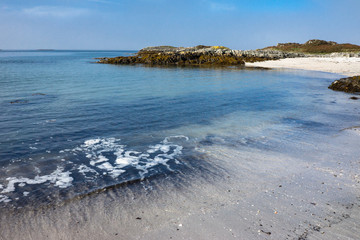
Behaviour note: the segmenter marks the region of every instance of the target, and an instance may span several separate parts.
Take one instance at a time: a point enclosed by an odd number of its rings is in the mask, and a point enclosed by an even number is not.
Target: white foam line
[[[150,147],[143,153],[137,151],[125,150],[126,145],[120,145],[120,139],[110,138],[99,139],[99,138],[86,140],[83,144],[72,149],[65,149],[58,152],[63,153],[67,152],[75,154],[84,153],[86,157],[89,161],[88,164],[81,164],[73,169],[87,178],[94,178],[101,173],[116,178],[127,171],[122,168],[131,166],[138,170],[141,178],[144,178],[151,168],[161,164],[165,166],[171,171],[173,171],[168,164],[168,161],[174,159],[176,164],[181,164],[175,157],[181,154],[183,147],[172,143],[172,140],[181,139],[190,140],[185,136],[180,135],[167,137],[159,144]],[[71,186],[74,179],[71,176],[72,172],[68,171],[66,173],[62,167],[58,167],[55,171],[48,175],[36,176],[34,178],[18,177],[9,177],[6,179],[8,182],[7,186],[0,185],[0,202],[10,202],[11,200],[6,194],[14,191],[27,185],[43,184],[47,182],[52,183],[55,187],[64,188]],[[111,160],[103,155],[104,151],[108,154],[112,153],[116,157],[115,160]],[[23,191],[24,198],[31,193]],[[37,169],[37,173],[40,174],[40,169]]]
[[[74,178],[70,177],[71,172],[63,172],[63,168],[59,167],[54,172],[49,175],[45,175],[41,176],[38,175],[33,179],[21,177],[22,178],[11,177],[7,178],[8,183],[7,188],[3,189],[1,193],[7,193],[15,191],[17,183],[19,187],[26,186],[23,184],[31,184],[29,185],[37,184],[41,184],[50,181],[50,182],[56,184],[54,185],[60,188],[66,188],[70,186]]]

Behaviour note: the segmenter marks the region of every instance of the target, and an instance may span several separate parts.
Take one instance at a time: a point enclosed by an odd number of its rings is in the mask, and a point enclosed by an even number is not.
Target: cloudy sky
[[[256,49],[282,42],[303,42],[315,38],[340,42],[350,42],[360,45],[360,12],[360,0],[0,0],[0,49],[37,49],[41,48],[62,49],[139,49],[146,46],[160,45],[191,46],[200,44],[207,45],[223,45],[235,49]]]

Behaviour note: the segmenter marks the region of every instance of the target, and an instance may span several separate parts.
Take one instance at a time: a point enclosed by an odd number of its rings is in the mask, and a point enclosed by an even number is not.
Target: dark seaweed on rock
[[[343,91],[349,93],[351,93],[360,92],[360,76],[355,76],[353,77],[343,78],[339,80],[334,81],[328,88],[336,91]]]
[[[136,56],[126,57],[122,57],[110,58],[106,59],[104,63],[117,64],[134,64],[138,63],[143,64],[166,65],[176,64],[181,65],[198,65],[202,64],[221,65],[243,65],[244,63],[243,58],[234,56],[220,56],[222,55],[215,56],[200,54],[188,53],[182,54],[156,53],[143,53]]]

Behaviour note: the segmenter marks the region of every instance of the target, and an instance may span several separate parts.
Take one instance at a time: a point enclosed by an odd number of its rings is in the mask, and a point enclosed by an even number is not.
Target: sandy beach
[[[68,202],[62,206],[56,206],[52,208],[0,216],[2,222],[0,239],[146,239],[313,239],[358,239],[360,232],[359,223],[360,201],[359,184],[360,180],[358,172],[360,161],[353,156],[359,153],[357,146],[358,135],[355,131],[347,130],[332,138],[318,143],[297,141],[285,146],[291,152],[297,153],[298,149],[307,148],[309,152],[298,157],[293,154],[284,154],[274,151],[255,150],[250,148],[235,149],[231,147],[210,147],[201,149],[206,154],[208,163],[201,163],[197,171],[190,173],[180,173],[175,175],[142,182],[143,189],[131,184],[124,188],[119,188]],[[329,150],[328,144],[336,144],[340,146]]]
[[[342,75],[349,76],[353,76],[360,75],[360,58],[336,57],[322,57],[324,58],[316,57],[311,57],[307,58],[289,58],[277,60],[261,62],[250,63],[246,63],[246,66],[251,67],[277,68],[282,68],[297,69],[317,71],[336,73]]]

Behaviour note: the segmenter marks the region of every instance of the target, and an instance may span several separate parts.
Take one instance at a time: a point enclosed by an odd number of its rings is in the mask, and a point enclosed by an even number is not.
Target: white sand
[[[317,137],[312,142],[293,139],[294,142],[284,143],[284,148],[302,149],[298,157],[276,151],[256,149],[245,146],[239,149],[223,146],[205,146],[201,149],[207,156],[206,161],[210,163],[208,167],[197,169],[195,174],[176,174],[164,178],[154,179],[150,182],[146,180],[138,184],[134,184],[70,201],[64,205],[45,208],[38,211],[26,211],[16,214],[10,209],[0,209],[0,239],[73,240],[81,239],[92,240],[145,239],[149,240],[168,239],[177,240],[192,239],[196,240],[229,239],[307,239],[311,240],[330,239],[359,239],[360,233],[360,178],[359,174],[360,162],[358,157],[360,153],[358,146],[359,135],[349,129],[329,138],[324,138],[319,142]],[[2,214],[1,210],[9,211]]]
[[[322,58],[318,57],[311,57],[309,58],[290,58],[278,60],[250,63],[246,63],[246,67],[254,67],[277,68],[284,68],[297,69],[319,71],[326,72],[335,73],[348,76],[353,76],[360,75],[360,58],[336,57],[326,57]]]

